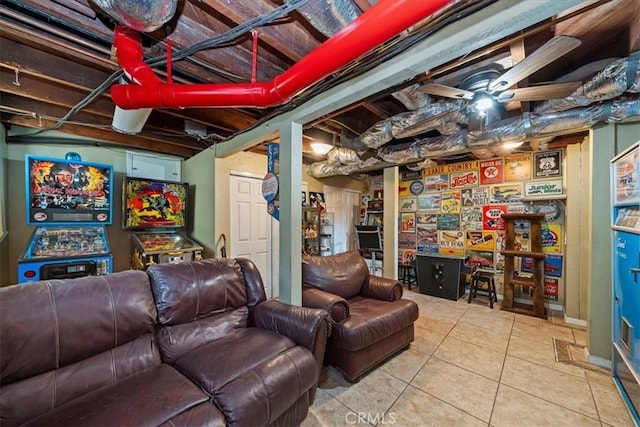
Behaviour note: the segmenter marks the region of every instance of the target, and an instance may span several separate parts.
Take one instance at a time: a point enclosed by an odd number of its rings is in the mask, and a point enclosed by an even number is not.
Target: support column
[[[588,338],[589,362],[602,366],[611,359],[612,325],[612,301],[611,270],[612,266],[611,229],[611,191],[610,160],[638,140],[640,136],[640,126],[636,123],[598,125],[590,131],[589,146],[589,168],[587,172],[591,180],[591,186],[587,208],[590,215],[590,223],[584,236],[586,241],[580,245],[589,249],[585,252],[586,262],[581,264],[589,266],[588,325]]]
[[[398,218],[399,214],[398,199],[397,193],[399,184],[399,166],[385,168],[383,172],[383,188],[384,200],[383,227],[384,252],[383,271],[383,276],[388,278],[397,279],[398,241]]]
[[[279,295],[280,301],[298,306],[302,304],[301,256],[302,252],[301,230],[302,222],[301,200],[302,184],[302,126],[294,122],[280,123],[279,129],[280,133],[279,164],[280,171],[279,180],[280,221]]]

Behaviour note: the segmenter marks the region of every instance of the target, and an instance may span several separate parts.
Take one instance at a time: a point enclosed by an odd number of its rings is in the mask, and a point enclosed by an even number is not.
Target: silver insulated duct
[[[324,35],[330,37],[355,20],[360,14],[359,8],[350,0],[311,0],[298,8],[298,12],[302,14],[308,22]],[[285,1],[290,4],[290,0]]]
[[[121,24],[136,31],[145,32],[151,32],[159,28],[171,19],[175,13],[178,0],[91,0],[106,13]]]
[[[580,87],[572,94],[566,98],[547,101],[534,110],[539,113],[555,111],[564,111],[572,108],[586,106],[599,101],[609,100],[621,95],[625,92],[631,92],[636,93],[640,92],[640,69],[639,65],[640,55],[640,51],[636,51],[627,58],[618,59],[606,67],[594,77],[585,84]]]
[[[438,158],[469,152],[479,158],[488,158],[500,155],[503,142],[520,141],[549,141],[555,136],[589,128],[600,122],[615,123],[629,117],[640,116],[640,71],[638,65],[640,53],[636,52],[629,57],[616,60],[566,98],[544,102],[531,113],[495,122],[480,131],[468,132],[460,125],[466,124],[467,118],[464,114],[466,106],[463,101],[446,100],[437,102],[424,96],[414,84],[393,95],[411,111],[397,115],[379,122],[341,148],[348,151],[333,154],[330,161],[315,163],[309,174],[317,178],[354,173],[363,170],[353,168],[357,165],[364,167],[363,157],[367,156],[379,159],[379,167],[419,162],[425,159]],[[395,139],[417,134],[423,131],[437,129],[442,135],[438,137],[419,139],[411,143],[397,145],[386,145]],[[371,168],[370,160],[365,167]]]

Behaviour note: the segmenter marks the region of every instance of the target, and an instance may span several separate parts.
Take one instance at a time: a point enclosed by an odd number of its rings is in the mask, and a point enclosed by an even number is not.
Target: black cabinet
[[[419,293],[452,300],[458,300],[465,292],[466,276],[469,270],[465,265],[465,257],[440,256],[436,255],[431,256],[417,255],[417,272],[419,289]]]

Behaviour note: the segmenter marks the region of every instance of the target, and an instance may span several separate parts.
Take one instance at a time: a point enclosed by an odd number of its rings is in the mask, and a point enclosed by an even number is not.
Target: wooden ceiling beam
[[[252,57],[251,46],[246,46],[240,43],[229,47],[211,48],[205,51],[201,51],[196,54],[198,58],[203,59],[214,67],[237,76],[245,81],[249,81],[252,74]],[[175,48],[180,49],[192,46],[207,39],[213,38],[229,30],[229,28],[219,28],[219,33],[189,17],[183,17],[177,21],[175,30],[168,36]],[[261,55],[258,61],[257,74],[258,80],[266,81],[282,73],[287,65],[276,59],[268,60]]]
[[[65,107],[69,110],[90,93],[91,89],[62,80],[54,79],[46,75],[36,73],[30,70],[22,70],[18,75],[19,86],[14,84],[15,80],[14,67],[0,62],[0,91],[6,94],[14,94],[25,98],[37,100],[42,103]],[[177,109],[155,109],[148,121],[148,125],[161,124],[163,128],[178,129],[174,133],[184,134],[184,120],[190,120],[204,125],[227,136],[234,133],[255,122],[255,118],[240,111],[215,109],[198,109],[194,111],[189,111]],[[113,115],[114,105],[106,92],[82,111],[109,117]]]
[[[38,78],[38,75],[28,72],[21,72],[16,76],[13,70],[5,66],[5,64],[0,64],[0,90],[5,93],[11,93],[24,97],[37,100],[44,103],[64,106],[70,108],[75,105],[88,95],[90,89],[77,86],[70,86],[64,82]],[[109,112],[112,114],[114,105],[108,95],[104,94],[95,100],[88,108],[89,110]]]
[[[24,98],[16,99],[16,96],[3,94],[1,108],[9,111],[22,112],[22,115],[28,116],[34,119],[31,127],[41,127],[38,122],[42,119],[52,122],[56,122],[69,110],[67,108],[50,104],[45,104],[36,100]],[[192,138],[185,135],[184,129],[177,124],[170,127],[162,120],[153,119],[153,113],[141,133],[133,136],[140,139],[144,139],[159,143],[167,143],[190,148],[199,145]],[[110,132],[116,136],[121,135],[111,129],[112,119],[109,115],[94,114],[83,110],[69,119],[68,123],[93,128],[100,128],[106,132]]]
[[[377,106],[369,102],[364,102],[360,103],[360,105],[367,110],[373,114],[380,120],[382,120],[388,117],[389,115],[380,108]]]
[[[194,147],[190,148],[173,144],[166,141],[151,141],[142,137],[122,134],[102,129],[86,127],[74,124],[65,124],[56,130],[78,137],[83,137],[92,139],[94,140],[84,140],[78,139],[78,143],[88,144],[103,145],[109,143],[126,148],[133,148],[165,153],[182,157],[188,158],[203,150],[206,147],[198,148]],[[46,128],[55,125],[54,121],[23,116],[12,115],[7,118],[6,122],[19,126],[38,129],[39,127]],[[46,137],[42,136],[43,144],[47,141]]]
[[[321,43],[317,40],[312,38],[299,22],[292,21],[287,25],[264,26],[258,30],[260,42],[267,44],[271,49],[284,55],[291,61],[296,62],[303,58],[310,51],[314,49]],[[237,24],[242,24],[257,16],[273,10],[273,3],[263,0],[254,0],[250,2],[229,2],[225,0],[202,0],[190,4],[209,13],[220,14]]]
[[[43,12],[48,16],[68,23],[80,28],[91,28],[92,32],[98,37],[108,40],[112,39],[112,29],[94,15],[93,17],[89,17],[87,13],[67,7],[54,1],[46,0],[21,0],[21,3],[30,6],[35,9]],[[83,3],[87,8],[91,9],[87,3]]]
[[[34,48],[41,52],[48,52],[77,64],[87,65],[104,72],[112,72],[118,70],[118,65],[115,61],[94,52],[89,51],[59,40],[31,30],[26,29],[4,19],[0,18],[0,35],[3,39],[12,40],[18,43],[22,46],[29,46]],[[3,47],[3,57],[5,54],[5,48]]]
[[[356,5],[364,12],[365,12],[372,7],[368,0],[355,0]]]

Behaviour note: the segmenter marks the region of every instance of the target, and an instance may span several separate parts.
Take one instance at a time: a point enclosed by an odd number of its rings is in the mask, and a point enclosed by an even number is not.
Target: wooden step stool
[[[417,272],[416,268],[415,263],[398,263],[398,277],[401,282],[406,285],[409,290],[411,289],[411,284],[418,286],[417,281]]]
[[[471,303],[472,299],[477,296],[477,291],[486,292],[488,293],[490,308],[493,308],[493,303],[498,301],[496,291],[495,284],[494,273],[489,271],[484,271],[475,269],[472,274],[471,277],[470,287],[468,303]]]

